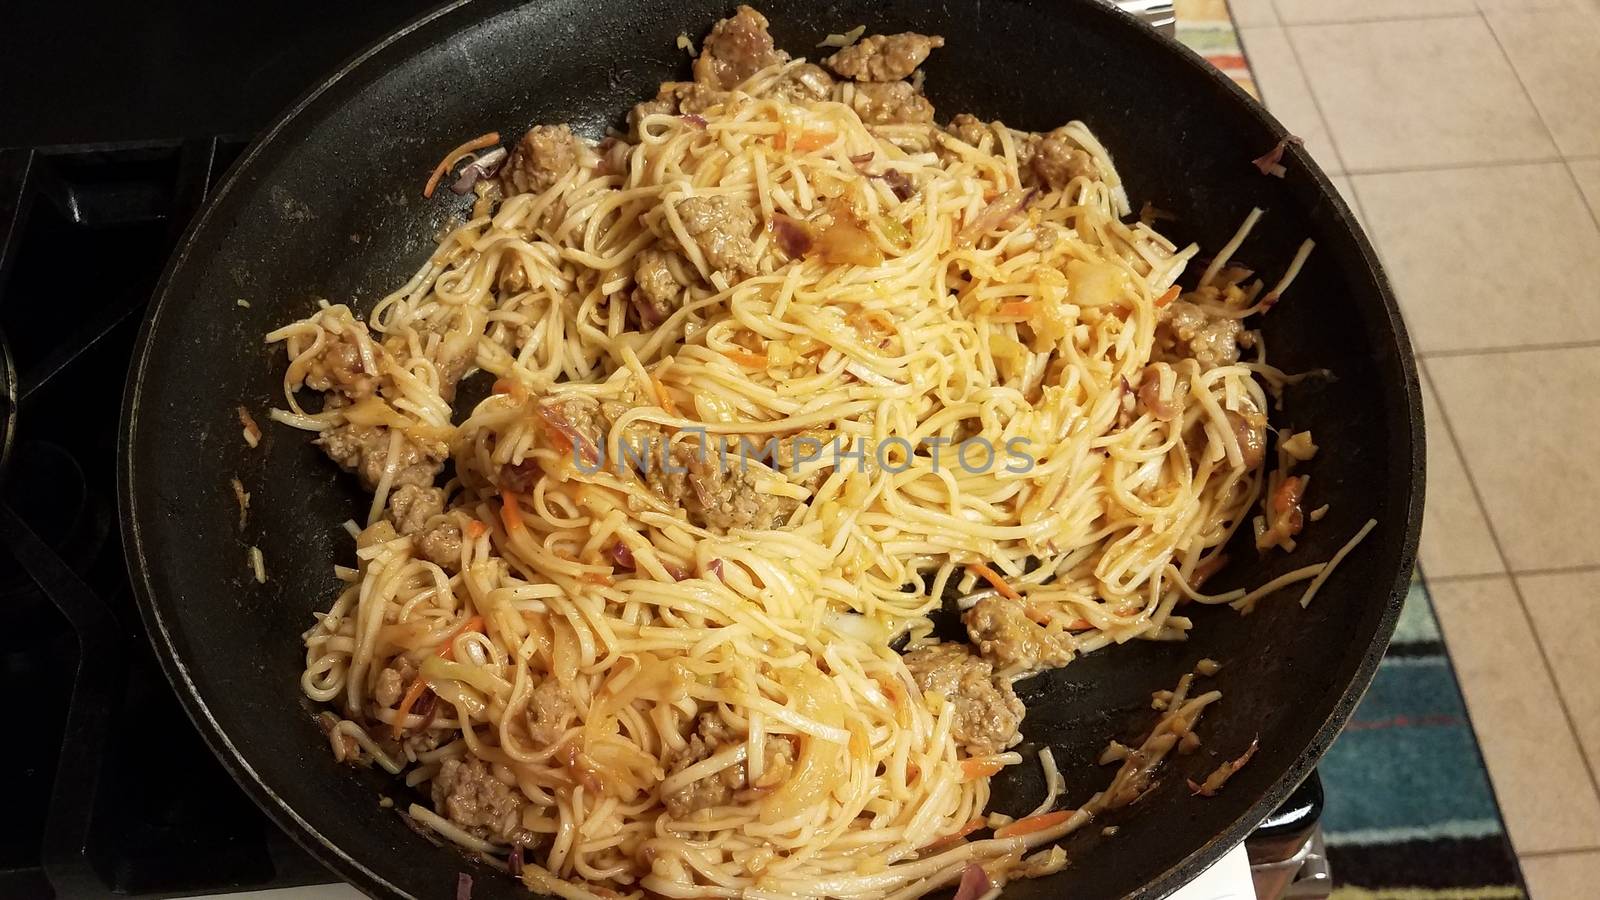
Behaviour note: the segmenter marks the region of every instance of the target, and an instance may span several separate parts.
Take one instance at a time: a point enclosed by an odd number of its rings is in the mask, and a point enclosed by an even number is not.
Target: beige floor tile
[[[1600,393],[1594,390],[1596,373],[1600,373],[1600,347],[1431,358],[1426,364],[1444,414],[1449,416],[1464,458],[1512,571],[1600,564],[1600,542],[1594,541],[1594,511],[1600,507],[1600,470],[1593,465],[1593,449],[1600,440]]]
[[[1388,19],[1410,19],[1457,14],[1469,14],[1476,11],[1474,0],[1337,0],[1274,0],[1279,20],[1285,24],[1307,24],[1337,22],[1358,22]]]
[[[1528,12],[1495,12],[1487,15],[1490,24],[1563,154],[1572,155],[1600,153],[1600,30],[1600,14],[1589,8],[1576,7]]]
[[[1549,658],[1558,689],[1565,701],[1583,750],[1592,766],[1600,766],[1600,619],[1594,615],[1600,596],[1600,572],[1518,576],[1517,581],[1534,623],[1536,633]]]
[[[1287,29],[1347,171],[1356,171],[1516,161],[1554,157],[1555,149],[1486,23],[1476,15],[1470,17],[1391,21],[1344,25],[1294,26]]]
[[[1422,387],[1427,443],[1427,478],[1425,511],[1419,556],[1424,574],[1431,578],[1466,575],[1500,574],[1504,568],[1482,511],[1468,481],[1457,449],[1441,417],[1438,404],[1428,379],[1424,377]]]
[[[1419,349],[1428,352],[1600,340],[1600,316],[1595,315],[1592,286],[1600,283],[1600,230],[1562,162],[1354,176],[1365,214]],[[1483,198],[1491,189],[1504,199],[1490,215]]]
[[[1278,20],[1274,10],[1273,0],[1229,0],[1228,7],[1238,28],[1277,24]]]
[[[1329,140],[1326,127],[1308,88],[1299,64],[1282,28],[1273,26],[1240,29],[1240,35],[1263,102],[1288,130],[1305,140],[1304,146],[1326,173],[1342,173],[1342,165],[1335,149]]]
[[[1592,212],[1600,218],[1600,159],[1570,161],[1568,165],[1587,200]]]
[[[1531,900],[1585,900],[1594,896],[1600,884],[1600,851],[1591,851],[1524,858],[1520,860]]]
[[[1538,647],[1519,607],[1509,577],[1434,582],[1431,594],[1511,840],[1519,853],[1588,848],[1600,845],[1600,806],[1582,757],[1561,710],[1556,691],[1539,660]]]

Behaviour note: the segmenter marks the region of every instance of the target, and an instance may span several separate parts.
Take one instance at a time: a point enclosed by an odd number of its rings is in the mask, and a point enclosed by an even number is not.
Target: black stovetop
[[[332,881],[331,876],[276,829],[232,782],[189,723],[145,641],[127,578],[116,516],[115,465],[120,405],[128,365],[146,302],[176,239],[246,140],[344,59],[434,4],[424,1],[243,4],[162,0],[135,4],[88,0],[78,4],[0,4],[0,330],[15,357],[14,400],[0,397],[1,413],[17,413],[0,484],[0,592],[10,623],[0,642],[13,703],[4,756],[13,761],[7,816],[0,817],[0,897],[162,896]]]
[[[14,705],[5,753],[16,776],[0,826],[0,897],[174,896],[332,881],[331,876],[273,826],[231,781],[187,719],[146,643],[128,580],[116,516],[116,452],[121,399],[139,322],[171,248],[228,165],[275,114],[361,48],[432,5],[424,0],[260,4],[150,2],[133,4],[90,0],[78,4],[0,4],[0,332],[14,356],[13,397],[0,397],[0,529],[0,598],[12,623],[0,643]],[[5,434],[5,418],[15,412],[15,429]]]

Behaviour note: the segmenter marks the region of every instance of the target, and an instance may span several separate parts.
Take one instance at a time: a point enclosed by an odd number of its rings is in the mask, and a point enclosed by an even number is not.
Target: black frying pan
[[[366,510],[366,499],[297,432],[268,424],[261,448],[245,450],[234,410],[278,404],[282,359],[261,345],[266,330],[309,313],[319,295],[365,308],[420,266],[439,224],[465,205],[448,191],[424,202],[420,184],[445,149],[492,128],[513,136],[534,122],[567,122],[592,137],[686,65],[676,35],[699,36],[730,7],[705,0],[634,0],[630,2],[473,0],[444,8],[395,34],[316,88],[248,151],[182,242],[157,292],[127,394],[122,468],[125,537],[147,627],[179,695],[223,762],[273,819],[341,875],[371,894],[451,897],[459,870],[476,874],[476,898],[523,896],[519,884],[417,834],[378,797],[409,798],[397,780],[336,765],[297,685],[303,656],[298,637],[337,590],[331,567],[353,551],[338,523]],[[1385,648],[1410,577],[1421,512],[1423,441],[1416,374],[1402,325],[1375,256],[1329,182],[1297,148],[1288,153],[1286,179],[1265,177],[1249,164],[1282,136],[1281,126],[1198,57],[1096,2],[768,2],[761,4],[782,47],[806,55],[823,35],[864,23],[870,31],[923,30],[949,39],[927,68],[927,91],[944,117],[962,110],[1036,130],[1083,118],[1114,153],[1136,209],[1145,200],[1180,215],[1171,235],[1217,249],[1254,205],[1269,213],[1239,257],[1275,274],[1307,235],[1319,245],[1290,295],[1264,323],[1274,362],[1290,370],[1328,366],[1339,380],[1296,388],[1276,426],[1311,427],[1324,450],[1312,466],[1311,504],[1332,504],[1295,553],[1258,560],[1244,547],[1214,585],[1231,589],[1328,557],[1370,516],[1380,524],[1304,612],[1287,591],[1244,619],[1224,608],[1197,610],[1196,639],[1186,644],[1137,643],[1104,651],[1018,686],[1029,707],[1024,749],[1052,745],[1077,804],[1110,777],[1092,761],[1109,737],[1132,738],[1153,722],[1149,699],[1206,655],[1222,660],[1223,702],[1205,715],[1200,752],[1176,759],[1152,794],[1107,820],[1121,827],[1112,838],[1091,827],[1067,844],[1078,863],[1055,877],[1008,886],[1007,897],[1160,897],[1194,876],[1257,824],[1306,774],[1349,716]],[[1215,798],[1192,798],[1185,786],[1260,736],[1260,752]],[[1035,765],[1017,766],[995,784],[997,809],[1026,811],[1042,794]],[[237,474],[253,495],[249,526],[240,535],[229,479]],[[263,549],[270,581],[254,583],[245,560],[250,543]]]

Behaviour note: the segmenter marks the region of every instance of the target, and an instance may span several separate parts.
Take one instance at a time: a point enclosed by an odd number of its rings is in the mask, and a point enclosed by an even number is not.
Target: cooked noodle
[[[1017,603],[1066,660],[1127,639],[1182,639],[1191,627],[1179,602],[1255,602],[1255,594],[1198,592],[1264,487],[1253,443],[1263,432],[1270,394],[1253,376],[1266,360],[1209,359],[1166,333],[1177,302],[1213,324],[1255,312],[1262,284],[1230,264],[1259,210],[1179,301],[1170,290],[1199,248],[1178,247],[1130,215],[1111,157],[1080,122],[1052,134],[1092,163],[1062,186],[1040,187],[1018,157],[1038,136],[991,126],[973,143],[929,125],[864,123],[845,84],[827,101],[781,96],[803,61],[776,61],[695,113],[646,112],[632,141],[577,146],[571,164],[536,190],[506,193],[480,182],[475,203],[408,283],[378,301],[365,321],[336,304],[268,335],[287,350],[286,405],[272,420],[322,434],[323,447],[366,480],[374,495],[344,589],[306,634],[305,694],[336,709],[369,758],[408,769],[407,784],[435,787],[434,806],[412,805],[413,818],[463,847],[497,855],[520,843],[527,885],[573,898],[645,890],[664,897],[765,896],[913,897],[955,881],[976,861],[998,881],[1060,868],[1059,850],[1021,857],[1145,790],[1151,770],[1220,694],[1177,691],[1159,727],[1095,799],[1064,815],[1049,813],[1063,779],[1052,773],[1047,828],[924,849],[986,815],[990,776],[968,777],[958,704],[927,691],[890,643],[899,635],[923,645],[945,588],[968,594],[963,607]],[[779,510],[773,522],[715,524],[717,498],[662,486],[669,476],[611,465],[642,434],[685,450],[718,437],[789,440],[803,434],[864,451],[865,464],[835,454],[759,470],[734,501]],[[689,198],[730,198],[756,218],[748,272],[720,264],[682,205]],[[660,251],[681,291],[675,309],[648,322],[633,290],[648,253]],[[454,466],[443,511],[412,532],[402,511],[447,454]],[[464,760],[477,762],[486,814],[471,821],[448,813],[439,781],[468,778]],[[451,411],[457,380],[476,369],[496,385],[459,423]],[[980,440],[992,448],[1025,448],[970,471],[955,444]],[[996,659],[995,674],[1006,683],[1042,666]],[[676,799],[699,790],[718,800],[677,815]],[[1307,599],[1329,570],[1319,564],[1272,584],[1315,578]],[[328,391],[320,410],[301,406],[302,387]],[[371,439],[358,458],[338,440]]]

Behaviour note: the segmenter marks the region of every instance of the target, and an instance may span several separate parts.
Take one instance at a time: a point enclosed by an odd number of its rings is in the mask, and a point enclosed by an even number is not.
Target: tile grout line
[[[1471,169],[1487,169],[1542,165],[1560,164],[1570,161],[1559,154],[1554,156],[1517,158],[1482,162],[1449,162],[1424,165],[1365,168],[1347,170],[1346,174],[1355,175],[1417,174],[1439,171],[1453,171]],[[1541,118],[1541,126],[1548,130]],[[1573,158],[1583,161],[1589,158]]]
[[[1547,119],[1544,112],[1532,95],[1516,65],[1504,45],[1487,12],[1480,12],[1491,36],[1506,62],[1524,95],[1561,159],[1562,167],[1566,173],[1568,180],[1596,227],[1600,232],[1600,214],[1584,192]],[[1531,12],[1565,11],[1571,7],[1553,7],[1549,10],[1531,10]]]
[[[1511,568],[1497,529],[1494,524],[1450,420],[1443,397],[1437,390],[1433,391],[1440,415],[1440,423],[1455,449],[1462,464],[1463,473],[1479,509],[1483,513],[1485,525],[1510,585],[1523,619],[1537,650],[1542,668],[1549,680],[1557,701],[1557,705],[1566,723],[1585,772],[1588,776],[1594,799],[1600,803],[1600,781],[1579,736],[1574,716],[1556,678],[1552,663],[1527,606],[1527,602],[1517,578],[1509,573]],[[1432,379],[1427,373],[1424,365],[1420,367],[1432,390]]]
[[[1427,21],[1458,18],[1468,18],[1481,14],[1482,10],[1475,5],[1468,13],[1463,11],[1379,17],[1291,22],[1285,20],[1283,14],[1277,8],[1274,0],[1273,11],[1281,26],[1309,27],[1378,24],[1413,21]]]
[[[1589,349],[1600,346],[1600,339],[1593,340],[1496,346],[1479,348],[1459,348],[1429,351],[1417,351],[1416,355],[1423,359],[1506,354],[1528,351],[1537,351],[1546,352],[1553,351]]]
[[[1506,577],[1539,577],[1556,575],[1585,574],[1600,570],[1600,564],[1588,564],[1563,567],[1536,568],[1510,571],[1463,573],[1439,575],[1428,575],[1429,583],[1440,583]]]
[[[1580,848],[1545,850],[1522,851],[1515,854],[1520,858],[1528,858],[1532,859],[1581,854],[1600,853],[1600,847],[1580,847]]]

